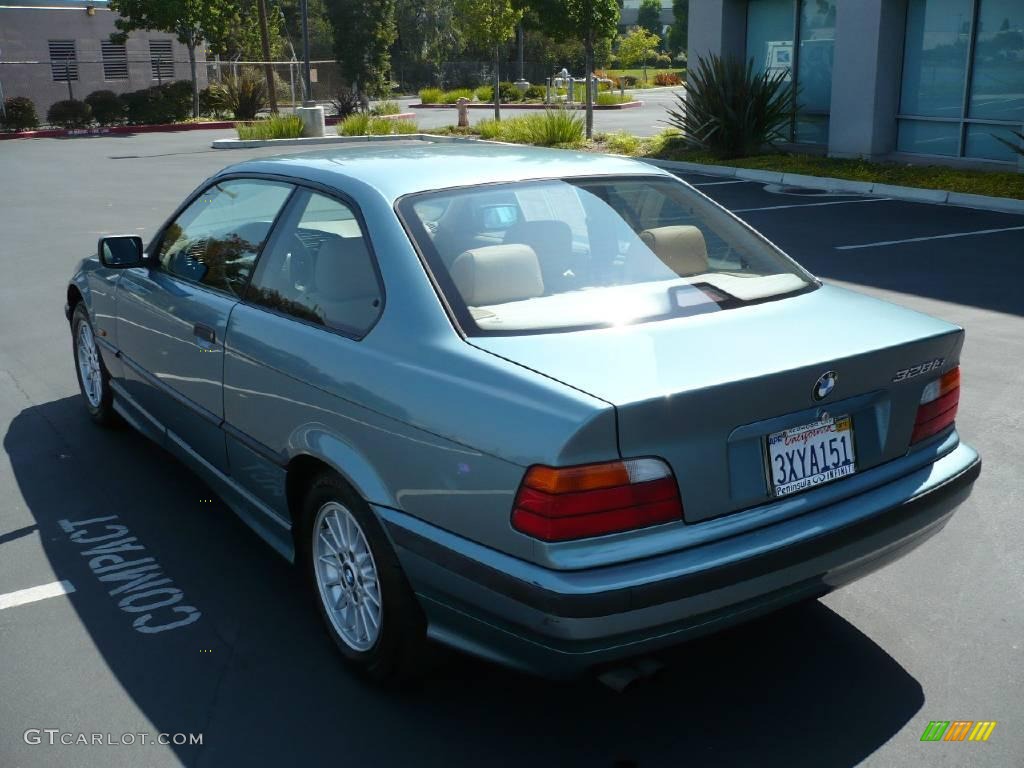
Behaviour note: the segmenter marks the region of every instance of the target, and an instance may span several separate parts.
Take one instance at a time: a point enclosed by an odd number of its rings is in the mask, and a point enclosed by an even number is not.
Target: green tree
[[[199,117],[199,96],[196,55],[196,50],[205,40],[210,50],[215,53],[225,53],[233,31],[237,29],[240,21],[237,3],[230,0],[111,0],[110,8],[119,15],[114,24],[118,31],[111,35],[111,41],[123,43],[132,30],[151,30],[175,34],[179,42],[186,46],[188,51],[193,92],[193,117]]]
[[[460,28],[455,22],[455,10],[451,0],[397,0],[396,15],[398,32],[397,45],[403,60],[429,67],[431,77],[439,86],[444,87],[442,80],[443,64],[457,55],[462,50],[462,37]]]
[[[221,52],[229,57],[239,56],[242,60],[249,61],[264,60],[260,34],[257,0],[239,0],[234,3],[238,11],[238,24],[226,34],[225,50]],[[274,6],[272,0],[266,0],[268,8],[267,20],[272,61],[285,57],[286,46],[281,31],[281,18]]]
[[[647,82],[647,67],[649,59],[656,55],[660,41],[660,37],[640,27],[632,27],[625,36],[620,37],[618,53],[620,61],[624,67],[631,67],[639,64],[643,66],[643,73],[644,81]]]
[[[660,18],[661,10],[661,5],[660,0],[642,0],[638,12],[637,25],[654,35],[661,35],[662,31],[662,26]]]
[[[349,82],[354,90],[374,95],[387,93],[390,89],[390,48],[396,39],[395,0],[374,0],[368,3],[357,0],[325,0],[326,11],[334,31],[334,51],[341,73]]]
[[[587,82],[585,99],[586,113],[586,136],[591,139],[593,132],[593,77],[595,46],[598,40],[614,38],[620,16],[618,0],[532,0],[532,6],[551,35],[575,38],[583,42],[585,54],[585,75]]]
[[[688,20],[689,0],[673,0],[673,23],[667,37],[667,47],[674,56],[687,50],[688,44]]]
[[[455,20],[467,43],[493,49],[495,59],[494,80],[494,114],[496,120],[500,120],[500,46],[514,36],[517,27],[523,16],[524,11],[509,0],[454,0]]]
[[[315,60],[333,57],[334,47],[334,39],[333,30],[326,11],[324,0],[305,0],[308,4],[308,23],[310,38],[310,57]],[[287,56],[291,55],[294,50],[301,55],[302,44],[301,4],[304,0],[271,0],[271,15],[278,14],[282,20],[282,28]]]

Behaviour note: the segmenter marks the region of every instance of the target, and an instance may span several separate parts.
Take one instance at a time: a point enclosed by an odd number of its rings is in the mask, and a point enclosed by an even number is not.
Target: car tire
[[[80,301],[75,307],[71,321],[73,351],[76,374],[82,396],[91,419],[101,426],[108,427],[116,425],[119,420],[113,406],[113,393],[110,383],[110,375],[104,364],[95,339],[95,334],[85,305]]]
[[[418,677],[422,672],[426,649],[426,621],[382,526],[368,506],[335,472],[325,472],[312,482],[304,501],[299,553],[304,574],[328,633],[351,669],[372,681],[384,684],[402,683]]]

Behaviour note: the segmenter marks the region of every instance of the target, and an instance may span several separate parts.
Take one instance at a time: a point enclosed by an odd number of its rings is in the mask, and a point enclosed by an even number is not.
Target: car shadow
[[[440,649],[426,678],[413,686],[386,691],[360,681],[344,668],[294,570],[262,543],[181,464],[130,429],[103,430],[90,423],[77,395],[23,410],[4,436],[4,447],[55,574],[74,583],[76,591],[66,597],[74,609],[87,658],[99,657],[110,672],[66,659],[61,632],[38,638],[35,652],[53,656],[54,678],[39,682],[70,711],[51,715],[111,732],[146,721],[161,732],[203,733],[203,746],[174,746],[176,757],[186,765],[306,765],[330,760],[346,765],[477,766],[481,765],[584,766],[779,765],[847,766],[857,764],[896,734],[923,705],[922,686],[869,637],[820,602],[807,603],[660,654],[661,673],[618,694],[592,678],[568,682],[549,682]],[[123,525],[141,551],[132,554],[151,558],[200,617],[192,623],[159,633],[142,633],[133,627],[140,614],[126,611],[90,562],[89,544],[72,537],[80,529],[92,537],[106,524]],[[123,710],[96,711],[91,696],[104,685],[123,688],[130,698]],[[96,517],[115,518],[102,523],[82,524]]]

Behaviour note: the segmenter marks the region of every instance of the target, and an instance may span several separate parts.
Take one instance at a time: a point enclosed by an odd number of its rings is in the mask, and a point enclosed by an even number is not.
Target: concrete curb
[[[583,110],[584,106],[575,102],[571,105],[536,103],[502,103],[501,110],[541,110],[565,108]],[[595,111],[618,110],[642,107],[644,103],[642,100],[612,105],[592,105]],[[456,104],[428,104],[416,103],[408,106],[412,109],[458,109]],[[471,103],[466,105],[468,109],[494,109],[493,103]]]
[[[307,146],[372,142],[407,141],[418,141],[426,143],[473,143],[481,140],[473,137],[455,136],[444,136],[418,133],[416,134],[379,135],[306,137],[264,140],[216,139],[210,144],[213,149],[244,149],[271,146]]]
[[[759,182],[781,184],[835,192],[866,195],[871,194],[905,201],[952,205],[1024,215],[1024,200],[953,192],[948,191],[833,178],[774,172],[725,166],[710,165],[691,162],[638,158],[643,161],[660,168]]]

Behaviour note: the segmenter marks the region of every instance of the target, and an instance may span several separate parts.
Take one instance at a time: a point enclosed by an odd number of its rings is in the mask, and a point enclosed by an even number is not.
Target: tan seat
[[[457,257],[453,263],[450,272],[456,287],[467,305],[476,307],[493,305],[539,297],[544,294],[544,283],[536,254],[531,247],[520,244],[509,244],[477,248],[466,251]]]
[[[325,323],[332,327],[348,328],[362,331],[374,322],[379,311],[380,289],[370,256],[363,238],[345,238],[338,237],[325,240],[317,253],[315,271],[315,289],[309,292],[308,297]]]
[[[690,225],[673,225],[642,230],[639,235],[640,241],[677,275],[682,276],[694,275],[706,273],[709,267],[705,238],[698,227]]]
[[[529,246],[537,255],[546,289],[556,292],[566,280],[565,274],[573,267],[573,239],[572,230],[568,223],[556,220],[519,221],[508,229],[503,238],[504,244],[521,244]]]

